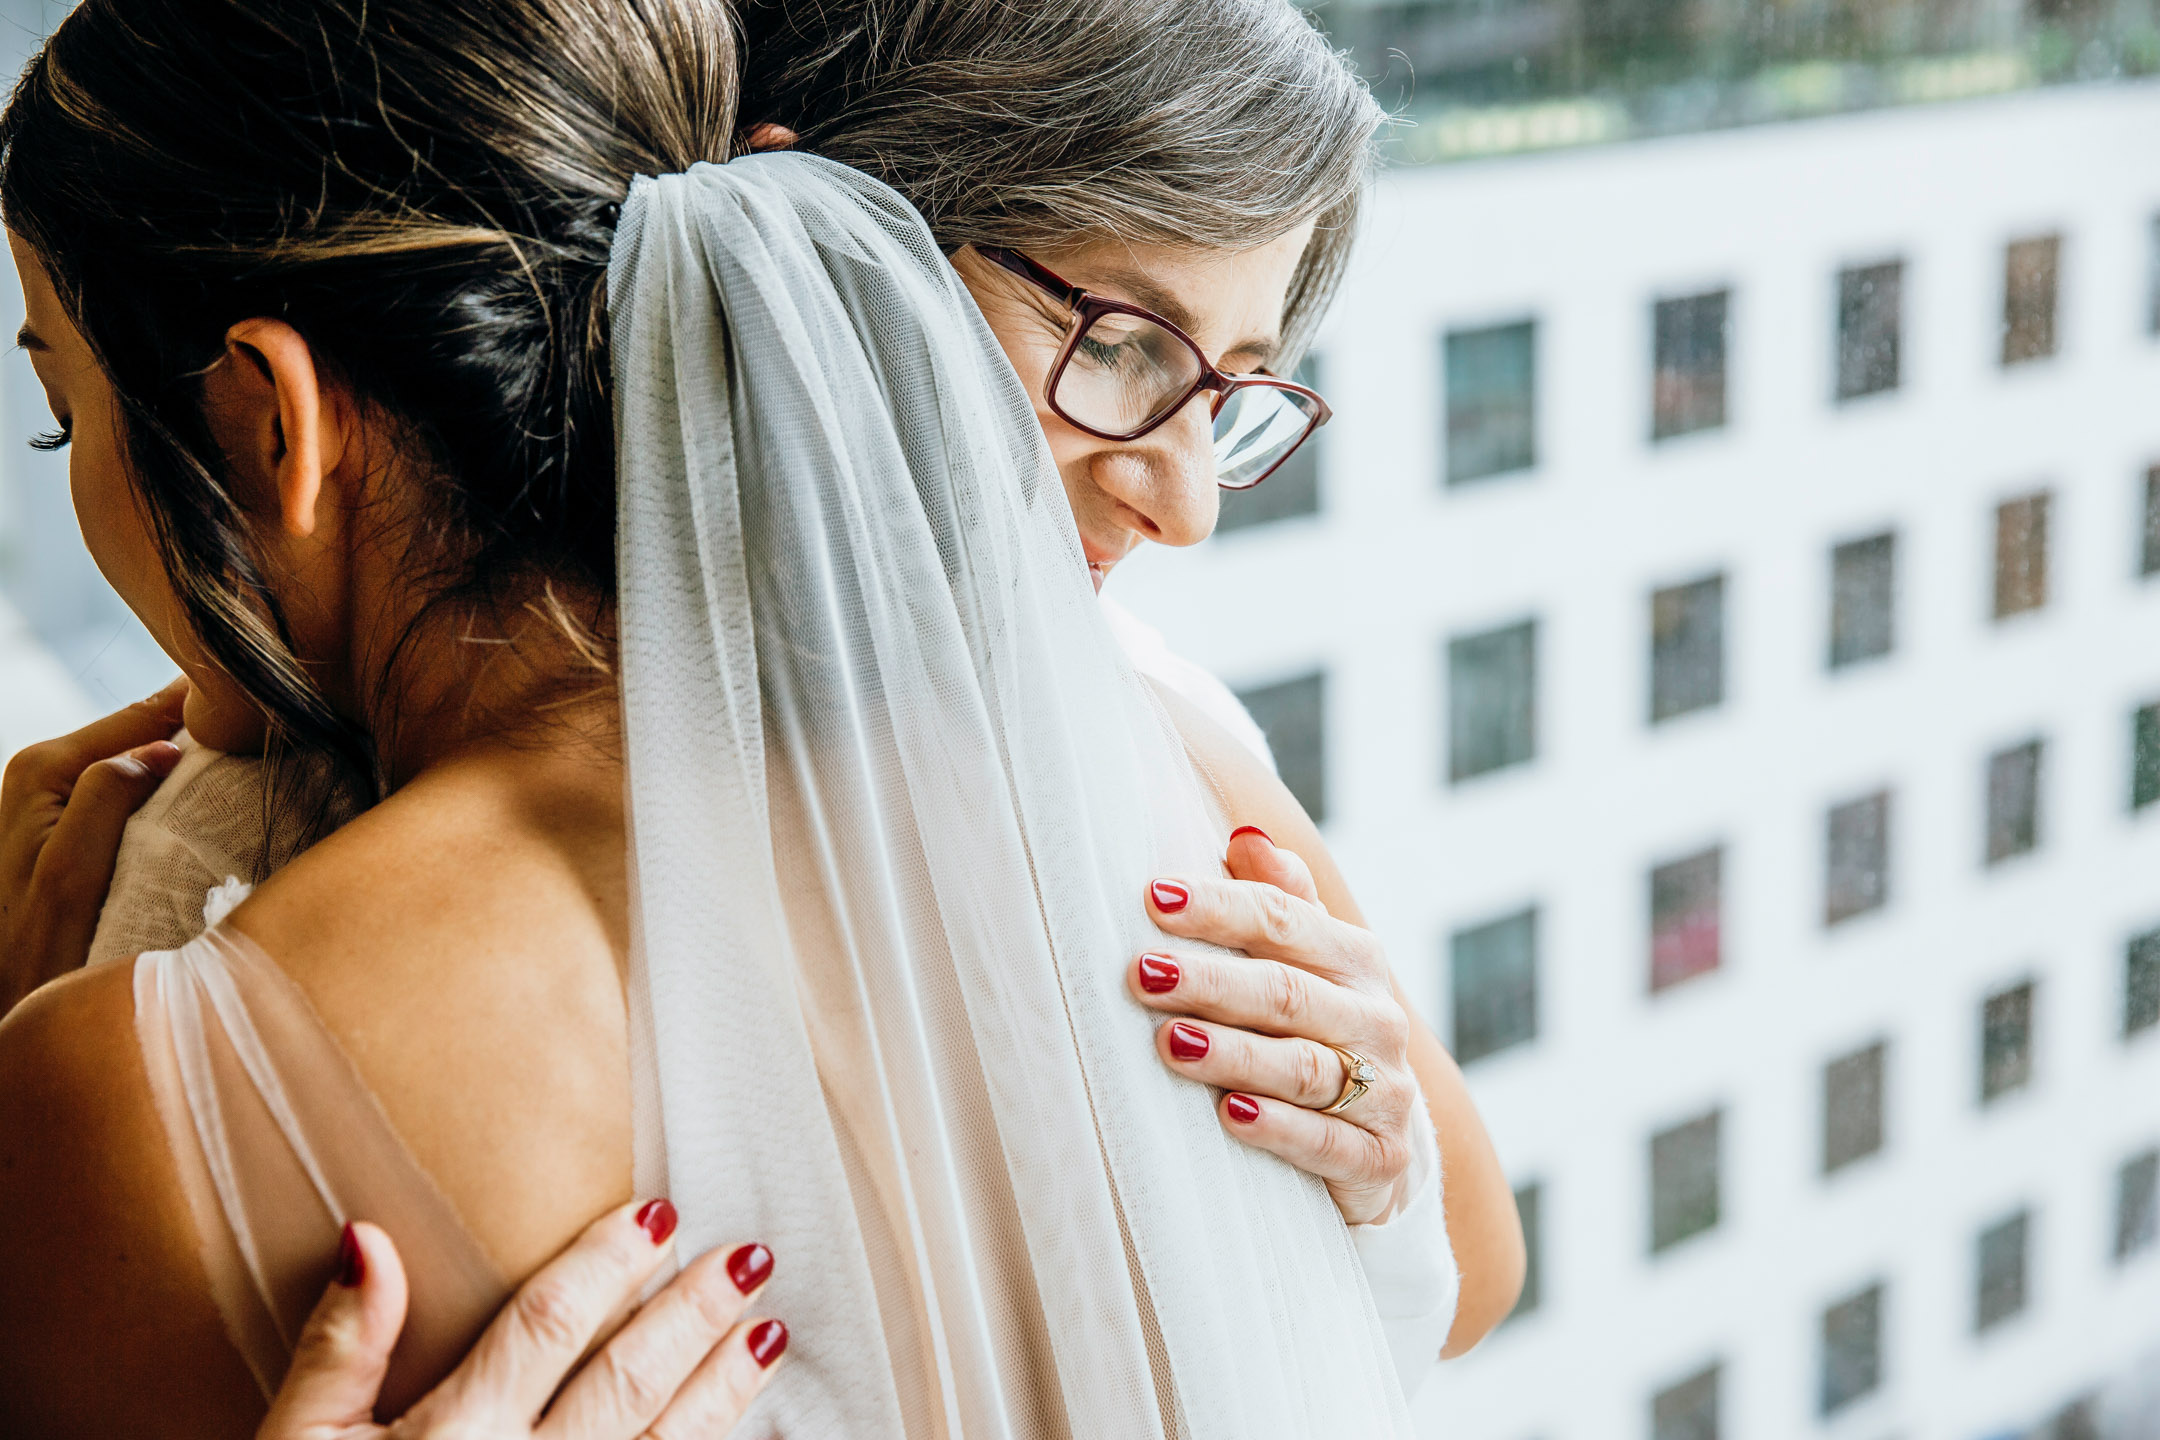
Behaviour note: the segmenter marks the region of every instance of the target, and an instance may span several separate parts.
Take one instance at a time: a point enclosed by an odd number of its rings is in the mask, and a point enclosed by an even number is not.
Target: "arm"
[[[1407,1061],[1431,1115],[1444,1164],[1446,1226],[1463,1277],[1460,1300],[1443,1355],[1451,1357],[1468,1351],[1510,1312],[1520,1292],[1527,1260],[1511,1189],[1455,1062],[1421,1020],[1390,969],[1385,984],[1407,1022]],[[1243,836],[1228,848],[1232,879],[1268,885],[1318,900],[1331,920],[1362,928],[1365,920],[1312,822],[1281,782],[1232,738],[1188,703],[1165,693],[1164,701],[1196,759],[1220,786],[1232,826],[1256,826],[1273,840]],[[1244,949],[1233,935],[1201,931],[1176,916],[1160,916],[1165,928]],[[1296,965],[1299,958],[1276,949],[1269,953]]]

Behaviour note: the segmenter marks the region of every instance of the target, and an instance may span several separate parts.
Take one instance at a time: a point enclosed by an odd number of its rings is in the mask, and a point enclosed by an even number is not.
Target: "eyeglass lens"
[[[1201,361],[1181,338],[1145,318],[1111,311],[1097,316],[1075,344],[1052,399],[1070,418],[1092,429],[1116,436],[1145,428],[1186,397],[1201,374]],[[1312,417],[1311,405],[1295,392],[1255,385],[1231,392],[1214,418],[1214,447],[1219,485],[1242,489],[1258,482],[1308,431]]]

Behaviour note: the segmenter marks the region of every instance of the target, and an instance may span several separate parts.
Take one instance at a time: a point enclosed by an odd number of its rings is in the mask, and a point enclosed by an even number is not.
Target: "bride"
[[[7,120],[6,210],[31,301],[30,336],[106,571],[197,680],[189,720],[209,736],[256,713],[375,767],[389,798],[268,884],[201,945],[53,987],[5,1033],[8,1213],[37,1217],[2,1241],[9,1404],[46,1429],[237,1429],[256,1399],[231,1343],[261,1371],[319,1240],[276,1189],[338,1209],[351,1190],[433,1239],[406,1382],[421,1384],[491,1299],[639,1181],[673,1195],[694,1248],[754,1234],[805,1260],[774,1292],[811,1334],[768,1413],[796,1433],[1309,1433],[1321,1424],[1401,1429],[1382,1341],[1332,1194],[1230,1137],[1319,1121],[1269,1092],[1222,1097],[1131,1058],[1150,1035],[1143,892],[1166,927],[1230,892],[1204,876],[1228,821],[1268,807],[1193,729],[1176,730],[1115,654],[1090,606],[1083,553],[1020,385],[914,212],[861,175],[798,156],[689,168],[726,148],[716,17],[655,5],[623,36],[624,7],[521,3],[478,14],[375,4],[367,31],[333,5],[298,39],[277,27],[292,7],[176,6],[119,20],[94,2],[66,23]],[[1187,944],[1188,985],[1236,986],[1241,967]],[[238,1119],[251,1095],[276,1125],[253,1153]],[[993,262],[1051,294],[1051,272],[1010,251]],[[1294,229],[1272,275],[1283,295],[1306,232]],[[1168,1038],[1178,1075],[1221,1076]],[[230,128],[206,125],[205,93],[238,107]],[[1224,404],[1298,403],[1249,384]],[[1365,1104],[1406,1106],[1399,1071]],[[588,337],[611,325],[612,386]]]

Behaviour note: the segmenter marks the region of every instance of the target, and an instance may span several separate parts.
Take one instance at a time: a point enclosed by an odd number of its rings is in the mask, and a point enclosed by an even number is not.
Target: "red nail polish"
[[[1272,841],[1265,831],[1256,826],[1240,826],[1232,832],[1229,838],[1232,843],[1240,836],[1248,833],[1259,836],[1262,840],[1272,845]]]
[[[753,1328],[745,1338],[749,1352],[760,1368],[769,1368],[785,1351],[789,1338],[786,1326],[778,1319],[763,1321]]]
[[[678,1212],[669,1200],[662,1198],[649,1201],[638,1210],[634,1217],[636,1223],[645,1230],[653,1244],[657,1246],[665,1243],[675,1231],[678,1223]]]
[[[1225,1097],[1225,1109],[1231,1119],[1241,1124],[1250,1124],[1257,1120],[1260,1114],[1260,1109],[1254,1101],[1244,1095],[1232,1093]]]
[[[1157,881],[1150,884],[1151,896],[1156,909],[1167,914],[1174,914],[1186,908],[1190,898],[1188,890],[1183,885],[1167,881]]]
[[[740,1292],[748,1294],[763,1284],[769,1277],[773,1268],[773,1255],[763,1244],[751,1243],[738,1248],[727,1258],[726,1267],[730,1278]]]
[[[339,1264],[338,1283],[345,1288],[354,1288],[360,1285],[366,1273],[365,1257],[352,1224],[348,1221],[342,1229],[339,1251]]]
[[[1181,973],[1178,965],[1169,957],[1157,954],[1143,954],[1139,960],[1139,976],[1142,989],[1149,994],[1161,994],[1171,991],[1178,985]]]
[[[1192,1026],[1180,1022],[1172,1025],[1170,1031],[1169,1044],[1172,1055],[1179,1060],[1196,1061],[1206,1056],[1210,1046],[1209,1037],[1203,1032]]]

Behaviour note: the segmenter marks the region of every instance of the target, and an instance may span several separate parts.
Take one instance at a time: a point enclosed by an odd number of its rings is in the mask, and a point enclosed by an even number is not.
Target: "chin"
[[[183,708],[184,723],[189,734],[197,743],[222,752],[249,755],[260,753],[265,743],[267,727],[261,711],[243,697],[221,693],[228,687],[190,675],[191,687]]]

